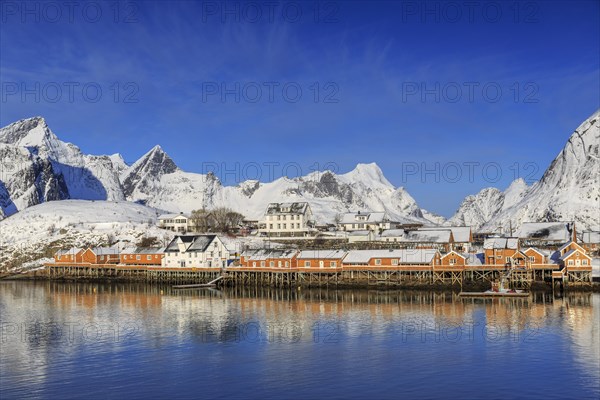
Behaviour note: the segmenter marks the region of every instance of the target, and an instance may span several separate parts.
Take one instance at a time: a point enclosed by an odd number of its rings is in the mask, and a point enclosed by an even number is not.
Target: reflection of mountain
[[[27,382],[27,389],[35,391],[47,386],[60,370],[61,375],[77,374],[81,358],[109,363],[116,356],[118,368],[128,368],[130,354],[144,354],[143,360],[162,357],[179,362],[191,358],[210,357],[216,368],[249,351],[261,368],[270,368],[271,356],[278,360],[294,357],[294,363],[285,365],[285,374],[308,373],[291,368],[314,358],[336,356],[336,368],[345,373],[356,367],[356,351],[373,346],[373,357],[398,357],[400,352],[404,362],[453,362],[455,368],[473,370],[473,360],[486,361],[489,365],[523,363],[532,355],[537,358],[530,365],[556,359],[556,353],[583,377],[598,376],[600,305],[600,295],[588,293],[572,295],[562,300],[543,293],[527,299],[461,300],[451,293],[397,291],[295,290],[260,288],[228,288],[223,291],[206,290],[181,292],[165,287],[136,284],[67,284],[51,282],[0,282],[0,315],[3,323],[25,328],[25,341],[19,333],[7,336],[0,350],[4,387],[16,381]],[[493,326],[504,332],[529,332],[532,325],[537,327],[535,342],[530,343],[507,336],[498,341],[482,340],[480,333],[472,343],[465,335],[458,344],[443,336],[438,342],[439,328],[467,327],[476,323],[479,334],[483,328]],[[76,327],[72,340],[54,335],[49,331],[36,336],[32,326],[39,321],[43,326]],[[82,327],[101,327],[103,333],[97,338],[91,336],[83,337]],[[407,328],[416,330],[404,341]],[[245,343],[240,347],[229,345],[240,341]],[[115,338],[114,329],[122,333]]]

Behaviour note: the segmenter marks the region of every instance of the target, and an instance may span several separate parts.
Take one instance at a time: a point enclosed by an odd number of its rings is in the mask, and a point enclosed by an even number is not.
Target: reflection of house
[[[178,214],[165,214],[158,217],[158,226],[161,228],[170,230],[174,232],[184,233],[192,230],[192,225],[190,216],[182,213]]]
[[[204,268],[220,268],[226,266],[229,256],[229,252],[221,240],[217,235],[185,235],[175,237],[165,249],[165,255],[161,266],[171,268],[181,267]]]
[[[297,258],[298,267],[303,268],[337,268],[342,266],[342,260],[348,252],[341,250],[307,250],[300,252]]]
[[[160,248],[134,248],[121,251],[120,256],[120,263],[126,265],[144,265],[161,266],[163,255],[164,257],[164,249]]]
[[[341,218],[338,224],[338,230],[343,231],[360,231],[364,230],[379,231],[393,228],[396,224],[391,221],[385,212],[363,212],[359,211],[356,213],[347,213],[341,214]]]
[[[259,225],[259,233],[268,236],[278,236],[299,237],[307,235],[314,230],[314,222],[312,219],[312,212],[310,206],[307,202],[296,202],[292,203],[269,203],[263,219]]]

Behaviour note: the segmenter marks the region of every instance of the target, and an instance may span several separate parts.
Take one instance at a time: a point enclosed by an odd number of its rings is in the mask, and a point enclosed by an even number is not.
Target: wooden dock
[[[500,298],[505,297],[509,298],[514,297],[529,297],[530,293],[526,292],[512,292],[514,293],[508,292],[462,292],[457,296],[465,298]]]
[[[218,282],[220,281],[225,277],[222,275],[207,283],[201,284],[191,284],[175,285],[171,287],[174,289],[186,289],[203,288],[207,288],[216,287]]]

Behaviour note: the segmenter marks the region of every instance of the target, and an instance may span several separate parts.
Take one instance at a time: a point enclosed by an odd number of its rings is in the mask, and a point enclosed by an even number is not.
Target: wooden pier
[[[509,269],[492,265],[457,267],[435,267],[420,265],[395,267],[387,266],[345,266],[334,268],[285,268],[229,267],[223,270],[219,268],[166,268],[150,266],[131,266],[104,264],[63,264],[47,263],[44,277],[53,280],[106,280],[153,283],[168,283],[180,288],[203,287],[218,285],[231,286],[313,287],[346,286],[388,286],[393,287],[412,286],[457,286],[461,287],[467,283],[479,283],[489,284],[503,277],[511,289],[529,289],[534,282],[556,283],[559,278],[565,284],[576,286],[592,286],[591,271],[582,269],[578,270],[561,271],[555,266],[541,266],[537,268]]]

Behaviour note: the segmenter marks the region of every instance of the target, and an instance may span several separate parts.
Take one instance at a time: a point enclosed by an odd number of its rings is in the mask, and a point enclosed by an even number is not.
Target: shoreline
[[[428,283],[413,281],[377,283],[370,283],[358,280],[353,282],[344,281],[328,282],[319,282],[282,284],[252,281],[245,283],[231,280],[226,280],[216,288],[247,287],[282,288],[299,290],[325,288],[338,290],[375,290],[379,291],[404,290],[428,291],[454,293],[463,291],[468,292],[484,291],[491,288],[491,282],[485,281],[469,281],[462,284],[452,283]],[[98,276],[94,277],[49,277],[46,271],[34,271],[29,273],[0,276],[0,281],[42,281],[66,283],[134,283],[161,286],[172,286],[178,283],[168,280],[148,280],[131,277]],[[553,289],[551,282],[534,281],[527,290],[531,292],[541,293],[564,292],[600,293],[600,282],[594,282],[590,285],[567,284],[560,288]],[[196,279],[194,283],[203,283]]]

